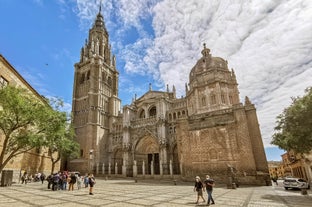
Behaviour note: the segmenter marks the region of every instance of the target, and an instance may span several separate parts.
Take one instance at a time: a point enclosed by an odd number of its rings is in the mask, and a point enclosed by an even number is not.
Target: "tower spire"
[[[101,13],[102,0],[100,0],[99,13]]]

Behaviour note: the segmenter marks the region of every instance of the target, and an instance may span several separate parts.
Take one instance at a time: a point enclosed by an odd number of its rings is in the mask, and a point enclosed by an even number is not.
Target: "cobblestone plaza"
[[[111,206],[125,206],[129,207],[134,206],[146,206],[163,207],[170,206],[174,207],[187,206],[195,206],[196,194],[193,190],[193,182],[177,182],[175,186],[172,181],[140,180],[136,182],[132,180],[110,180],[98,179],[94,189],[94,195],[88,195],[88,188],[83,188],[79,190],[69,191],[52,191],[47,188],[47,183],[42,184],[39,182],[24,184],[13,184],[12,186],[0,188],[0,207],[17,206],[55,207],[60,206],[64,207]],[[224,206],[261,207],[310,207],[312,204],[312,191],[308,189],[308,195],[302,195],[300,190],[284,190],[280,182],[279,186],[241,186],[236,189],[227,189],[226,186],[216,186],[214,190],[213,195],[216,203],[213,207]],[[207,203],[201,203],[196,206],[205,206]],[[208,195],[205,193],[205,200]]]

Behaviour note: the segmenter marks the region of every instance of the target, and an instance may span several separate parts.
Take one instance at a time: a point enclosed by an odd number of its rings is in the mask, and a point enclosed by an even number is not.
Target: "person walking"
[[[199,176],[196,176],[195,180],[194,193],[196,190],[197,194],[197,199],[196,204],[200,203],[199,202],[199,198],[201,197],[204,203],[205,201],[205,199],[203,197],[203,189],[204,187]]]
[[[88,174],[85,174],[84,179],[83,177],[84,181],[85,188],[87,188],[89,183],[89,179]]]
[[[26,170],[23,174],[22,179],[21,177],[22,183],[23,185],[23,183],[27,184],[27,182],[28,176]]]
[[[213,188],[215,185],[215,183],[213,179],[209,177],[211,176],[207,175],[206,176],[206,180],[204,181],[206,188],[206,189],[208,196],[207,203],[208,207],[210,205],[210,201],[212,202],[211,204],[215,204],[213,197],[212,199],[212,194]]]
[[[74,185],[76,182],[76,177],[75,173],[71,173],[70,178],[68,191],[73,191],[74,189]]]
[[[93,195],[93,188],[95,184],[95,179],[93,175],[94,174],[89,174],[88,178],[89,178],[88,182],[90,187],[89,190],[89,195]]]
[[[43,184],[46,177],[44,173],[43,172],[40,176],[40,179],[42,183]]]

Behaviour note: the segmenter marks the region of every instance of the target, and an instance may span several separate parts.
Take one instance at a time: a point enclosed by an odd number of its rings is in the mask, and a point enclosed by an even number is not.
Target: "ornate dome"
[[[212,57],[210,53],[210,49],[208,48],[206,48],[206,44],[204,42],[204,48],[201,53],[202,53],[203,56],[200,58],[192,69],[190,75],[190,81],[191,81],[198,75],[202,75],[203,72],[214,70],[224,70],[228,71],[228,62],[222,58],[218,57]]]

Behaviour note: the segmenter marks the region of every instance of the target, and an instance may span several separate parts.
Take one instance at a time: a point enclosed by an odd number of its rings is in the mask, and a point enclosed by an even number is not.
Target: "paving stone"
[[[17,184],[7,187],[0,187],[0,207],[20,206],[25,207],[31,206],[40,207],[97,207],[101,206],[116,207],[136,207],[150,206],[157,207],[173,207],[196,206],[206,206],[206,203],[195,204],[197,197],[196,192],[193,192],[193,183],[182,182],[178,185],[174,185],[170,182],[154,181],[145,180],[144,182],[137,183],[127,180],[103,180],[98,177],[94,190],[94,195],[89,195],[89,188],[76,189],[73,191],[62,190],[54,191],[47,189],[47,184],[35,183],[30,183],[26,185]],[[308,195],[301,195],[301,192],[297,190],[286,190],[281,186],[242,186],[236,189],[227,189],[226,186],[219,186],[214,189],[213,196],[216,203],[213,207],[284,207],[312,207],[312,192],[308,189]],[[204,197],[207,201],[207,195],[205,192]]]

